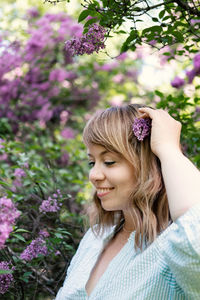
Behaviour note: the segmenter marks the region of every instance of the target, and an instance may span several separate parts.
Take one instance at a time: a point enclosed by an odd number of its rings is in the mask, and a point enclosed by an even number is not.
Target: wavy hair
[[[137,181],[129,198],[129,209],[133,220],[134,228],[136,228],[135,237],[135,248],[143,248],[143,241],[146,245],[152,243],[158,235],[161,232],[168,226],[171,220],[166,192],[161,171],[161,165],[159,160],[150,149],[150,136],[145,138],[142,142],[137,140],[133,133],[132,126],[135,118],[139,116],[138,108],[145,107],[145,105],[133,104],[107,108],[106,110],[97,112],[88,122],[85,127],[83,133],[83,141],[86,146],[93,144],[104,146],[109,151],[119,153],[134,166]],[[93,196],[93,200],[90,204],[88,210],[90,225],[93,231],[97,236],[102,234],[107,227],[116,225],[115,232],[119,230],[125,221],[122,211],[106,211],[101,205],[100,200],[95,192]]]

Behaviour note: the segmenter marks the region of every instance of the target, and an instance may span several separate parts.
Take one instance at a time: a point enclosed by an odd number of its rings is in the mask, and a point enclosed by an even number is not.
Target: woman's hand
[[[159,109],[155,110],[150,108],[144,107],[140,108],[139,107],[139,112],[143,114],[138,118],[142,118],[149,117],[152,119],[151,138],[151,149],[154,154],[160,159],[161,159],[162,155],[166,154],[170,151],[181,151],[180,144],[181,123],[173,118],[165,111],[161,109]]]

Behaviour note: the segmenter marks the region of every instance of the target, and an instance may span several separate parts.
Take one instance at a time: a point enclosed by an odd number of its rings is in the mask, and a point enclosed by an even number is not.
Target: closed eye
[[[116,162],[112,161],[108,161],[110,162],[103,162],[107,165],[112,165]]]
[[[108,166],[112,165],[116,162],[114,161],[105,161],[104,164]],[[93,167],[95,164],[95,162],[92,162],[92,161],[87,164],[91,167]]]

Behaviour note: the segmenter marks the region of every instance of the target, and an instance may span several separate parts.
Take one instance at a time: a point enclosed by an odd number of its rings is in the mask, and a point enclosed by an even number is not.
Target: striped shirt
[[[55,300],[148,300],[200,300],[200,203],[198,203],[181,216],[164,231],[160,234],[154,242],[143,250],[134,251],[134,238],[135,232],[132,232],[127,242],[116,256],[112,260],[94,288],[89,297],[86,292],[85,287],[92,270],[106,244],[112,236],[114,229],[113,227],[104,234],[102,238],[96,238],[90,228],[87,232],[80,243],[79,247],[69,266],[63,287],[59,291]]]

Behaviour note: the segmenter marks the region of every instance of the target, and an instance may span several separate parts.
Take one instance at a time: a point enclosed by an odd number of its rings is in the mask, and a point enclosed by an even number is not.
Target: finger
[[[143,117],[150,117],[152,119],[155,112],[156,111],[150,108],[144,107],[138,109],[139,111],[139,112],[143,113],[142,116],[139,117],[145,116]]]
[[[138,116],[138,119],[144,118],[148,118],[150,116],[146,113],[142,113],[142,114]]]

